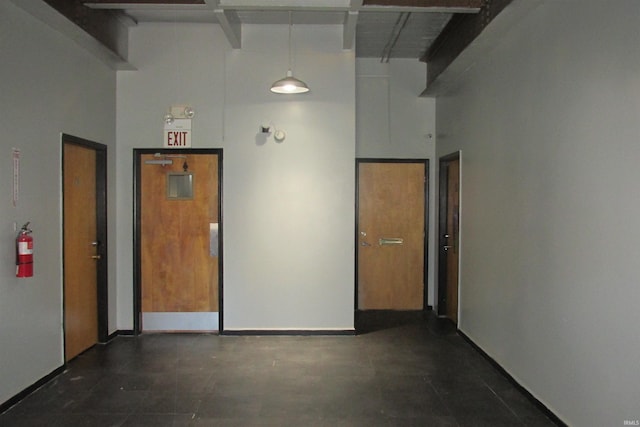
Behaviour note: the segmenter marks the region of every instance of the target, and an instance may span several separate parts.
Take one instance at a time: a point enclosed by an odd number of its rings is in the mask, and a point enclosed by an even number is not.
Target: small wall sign
[[[13,206],[16,207],[18,202],[19,196],[19,179],[20,171],[19,173],[20,167],[20,150],[16,148],[12,149],[13,173]]]
[[[166,148],[187,148],[191,147],[191,119],[176,119],[170,124],[165,123],[164,128],[164,141],[163,146]]]

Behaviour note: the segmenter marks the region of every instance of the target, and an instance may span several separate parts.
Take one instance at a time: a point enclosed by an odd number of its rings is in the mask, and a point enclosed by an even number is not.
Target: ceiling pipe
[[[380,61],[382,63],[388,63],[391,56],[393,50],[400,36],[402,31],[406,25],[409,18],[412,12],[402,12],[398,17],[390,35],[389,39],[384,47]]]

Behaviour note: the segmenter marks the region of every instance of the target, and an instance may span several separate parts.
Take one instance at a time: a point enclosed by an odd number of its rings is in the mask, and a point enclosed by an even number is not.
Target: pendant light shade
[[[289,12],[289,37],[288,41],[289,55],[289,67],[285,78],[278,80],[271,85],[270,91],[279,94],[299,94],[309,92],[309,88],[306,83],[294,77],[292,71],[292,34],[291,36],[292,26],[291,12]]]
[[[308,85],[302,81],[294,77],[291,70],[288,70],[285,78],[279,80],[273,83],[270,89],[272,93],[285,94],[296,94],[305,93],[309,91]]]

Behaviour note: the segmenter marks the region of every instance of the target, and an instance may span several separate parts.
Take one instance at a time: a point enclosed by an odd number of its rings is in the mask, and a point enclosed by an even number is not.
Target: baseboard
[[[274,330],[263,330],[260,329],[256,330],[224,330],[220,332],[220,335],[235,336],[344,336],[355,335],[355,329],[339,330],[299,330],[295,329],[291,330],[282,330],[278,329]]]
[[[26,388],[5,402],[0,405],[0,414],[3,413],[42,386],[58,375],[65,371],[65,365],[63,365],[53,371],[47,375],[43,377],[30,386]]]
[[[98,343],[101,344],[107,344],[113,340],[115,338],[119,336],[133,336],[135,335],[133,331],[134,330],[117,330],[115,331],[109,335],[107,337],[106,341]]]
[[[106,341],[100,344],[107,344],[115,338],[120,335],[118,330],[117,332],[117,330],[112,333],[108,335]]]
[[[27,396],[58,375],[62,373],[66,369],[66,365],[63,365],[40,379],[32,385],[26,388],[5,402],[0,404],[0,413],[4,412],[19,402]],[[106,342],[97,344],[108,344],[110,341],[119,336],[135,336],[133,330],[117,330],[109,335],[108,336]]]
[[[563,427],[568,427],[568,425],[564,422],[545,405],[533,395],[514,378],[496,361],[463,332],[458,329],[457,331],[460,336],[464,339],[477,351],[497,370],[515,387],[542,412],[553,422],[558,426]]]

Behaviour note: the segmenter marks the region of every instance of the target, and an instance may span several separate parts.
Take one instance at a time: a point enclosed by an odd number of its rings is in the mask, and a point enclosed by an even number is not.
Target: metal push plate
[[[210,243],[209,247],[210,251],[210,257],[218,257],[219,245],[218,246],[219,235],[218,231],[219,223],[210,223]]]
[[[379,240],[379,244],[380,246],[387,245],[402,245],[403,243],[403,238],[380,238]]]

